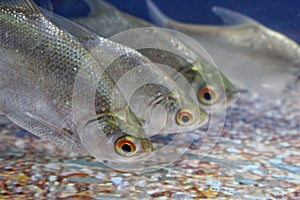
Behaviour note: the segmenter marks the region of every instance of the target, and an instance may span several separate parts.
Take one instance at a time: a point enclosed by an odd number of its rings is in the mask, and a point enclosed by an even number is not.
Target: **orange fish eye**
[[[191,124],[192,122],[193,124],[194,117],[193,119],[193,114],[186,109],[182,109],[177,113],[176,118],[177,125],[178,124],[183,126],[187,126]]]
[[[137,147],[135,143],[134,139],[133,139],[129,136],[123,136],[118,139],[115,144],[115,149],[117,152],[118,153],[123,156],[131,156],[135,154],[137,150]]]
[[[200,102],[210,105],[214,104],[217,98],[217,95],[215,91],[212,87],[206,86],[208,87],[201,88],[198,93],[198,97],[199,101],[202,101]]]

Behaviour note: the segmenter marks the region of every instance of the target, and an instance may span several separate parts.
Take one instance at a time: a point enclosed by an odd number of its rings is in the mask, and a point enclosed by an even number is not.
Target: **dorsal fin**
[[[31,0],[0,0],[0,4],[2,5],[6,5],[12,7],[16,7],[21,8],[32,11],[36,13],[40,13],[40,11],[35,3]]]
[[[224,8],[215,6],[215,7],[212,8],[212,10],[215,14],[221,18],[224,23],[224,24],[229,25],[234,25],[251,24],[255,24],[259,23],[249,17],[246,16],[240,13]]]
[[[97,45],[99,36],[91,30],[78,24],[77,23],[72,21],[47,10],[41,8],[41,11],[44,16],[50,21],[58,27],[63,30],[72,37],[76,40],[78,41],[88,50],[92,49]]]

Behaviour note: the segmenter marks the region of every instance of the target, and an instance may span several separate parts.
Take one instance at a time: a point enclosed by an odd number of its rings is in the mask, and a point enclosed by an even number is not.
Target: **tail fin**
[[[146,0],[148,9],[149,16],[152,21],[157,25],[161,27],[165,27],[168,21],[170,21],[172,20],[163,13],[159,9],[151,0]]]

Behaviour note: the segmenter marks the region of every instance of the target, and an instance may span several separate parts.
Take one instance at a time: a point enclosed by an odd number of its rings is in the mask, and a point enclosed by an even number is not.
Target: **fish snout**
[[[227,93],[228,96],[226,102],[225,102],[227,106],[234,104],[236,102],[240,95],[240,92],[237,90],[234,91],[230,93]]]
[[[207,112],[203,109],[199,108],[198,110],[199,122],[197,128],[204,125],[205,124],[209,121],[209,117]]]

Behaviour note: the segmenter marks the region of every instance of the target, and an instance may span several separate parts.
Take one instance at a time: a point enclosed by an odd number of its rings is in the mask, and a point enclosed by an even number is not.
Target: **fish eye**
[[[188,109],[181,109],[176,115],[176,120],[177,124],[183,126],[187,126],[193,123],[194,120],[193,115]]]
[[[134,138],[130,136],[121,136],[115,143],[115,148],[116,152],[123,156],[129,157],[134,155],[137,151],[137,147],[136,142]]]
[[[206,87],[200,88],[198,94],[198,100],[203,103],[209,105],[211,105],[215,103],[217,99],[217,95],[213,87],[208,86]]]

